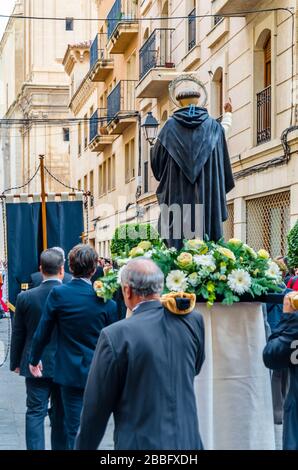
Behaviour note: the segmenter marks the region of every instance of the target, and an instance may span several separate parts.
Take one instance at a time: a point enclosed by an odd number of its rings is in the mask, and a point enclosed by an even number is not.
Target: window
[[[285,191],[253,199],[247,200],[246,207],[247,225],[247,243],[257,250],[263,248],[267,250],[273,258],[279,256],[285,256],[287,252],[287,234],[290,228],[290,191]]]
[[[94,190],[94,173],[92,170],[90,173],[90,189],[89,187],[92,196],[91,198],[91,202],[90,204],[92,208],[94,204],[93,200]]]
[[[86,149],[88,145],[88,116],[89,115],[85,114],[84,119],[84,148]]]
[[[125,146],[125,183],[129,183],[135,176],[135,139],[130,140]]]
[[[214,74],[213,78],[212,87],[212,113],[215,118],[220,121],[221,121],[223,113],[223,99],[224,95],[223,82],[223,71],[222,67],[219,67]]]
[[[102,166],[103,166],[103,178],[102,182],[103,194],[106,194],[107,190],[107,176],[106,172],[107,164],[105,161]]]
[[[271,31],[267,29],[261,33],[255,46],[254,57],[254,77],[256,96],[256,113],[257,129],[256,136],[258,145],[270,141],[272,137],[272,90],[271,83],[272,79],[271,52]]]
[[[270,35],[265,44],[264,49],[264,84],[265,88],[271,85],[271,35]]]
[[[85,175],[84,178],[84,191],[87,192],[88,190],[88,175]]]
[[[103,194],[103,167],[104,166],[100,165],[98,171],[98,193],[99,199]]]
[[[81,180],[78,180],[78,182],[77,186],[79,191],[81,191]]]
[[[113,191],[115,188],[115,155],[112,155],[107,161],[107,176],[106,174],[107,182],[107,190],[109,191]]]
[[[196,8],[194,7],[190,13],[188,17],[188,51],[189,51],[195,46],[196,42]]]
[[[65,23],[65,27],[66,31],[73,31],[74,29],[74,22],[73,18],[66,18]]]
[[[78,156],[81,156],[81,149],[82,133],[82,127],[80,122],[78,125]]]
[[[63,141],[68,142],[70,141],[70,132],[69,128],[63,128]]]

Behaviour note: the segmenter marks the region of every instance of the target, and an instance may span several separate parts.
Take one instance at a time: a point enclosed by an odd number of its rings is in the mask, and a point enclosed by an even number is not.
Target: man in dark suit
[[[16,304],[16,310],[14,318],[11,346],[10,367],[12,371],[18,373],[26,378],[27,403],[26,422],[26,442],[28,450],[45,450],[44,421],[48,411],[48,404],[50,397],[52,406],[51,419],[52,430],[51,435],[52,450],[62,450],[67,448],[67,438],[64,423],[63,409],[59,386],[53,382],[53,377],[56,349],[56,331],[51,335],[49,344],[42,355],[43,369],[43,378],[34,379],[29,370],[29,357],[33,336],[39,323],[46,300],[51,290],[61,284],[64,274],[64,260],[62,254],[53,250],[46,250],[41,255],[41,269],[44,280],[39,287],[19,294]]]
[[[42,274],[39,270],[38,272],[32,273],[30,277],[31,277],[31,281],[29,285],[31,289],[37,287],[43,282],[43,278]],[[64,276],[62,280],[63,284],[67,283],[71,281],[72,277],[69,273],[65,272],[64,271]],[[63,249],[59,247],[53,247],[52,250],[56,250],[62,254],[65,264],[65,253]]]
[[[80,429],[76,442],[76,450],[96,450],[104,434],[110,415],[114,413],[115,427],[115,450],[189,450],[202,449],[202,443],[200,438],[194,389],[194,378],[199,373],[204,360],[204,328],[202,316],[196,312],[173,314],[161,303],[160,293],[163,289],[164,279],[163,272],[150,260],[138,259],[129,262],[122,272],[121,280],[124,298],[127,306],[133,313],[132,317],[104,329],[101,333],[90,371],[84,398]]]
[[[69,266],[74,278],[70,283],[54,288],[48,298],[45,310],[33,340],[30,363],[30,369],[33,375],[37,377],[41,376],[42,372],[40,361],[44,349],[50,338],[54,327],[58,325],[58,342],[54,374],[54,380],[61,385],[62,397],[65,415],[65,419],[70,449],[73,449],[74,440],[78,430],[85,386],[89,370],[100,332],[105,327],[117,320],[117,306],[112,300],[106,303],[101,299],[97,297],[90,280],[95,272],[97,266],[98,256],[92,247],[85,245],[78,245],[69,253]]]
[[[269,339],[264,351],[263,357],[266,367],[273,370],[282,370],[288,367],[290,375],[290,388],[285,402],[284,409],[283,450],[298,450],[298,310],[293,305],[292,297],[297,296],[297,292],[288,294],[285,298],[284,303],[284,313],[281,318],[282,319]]]

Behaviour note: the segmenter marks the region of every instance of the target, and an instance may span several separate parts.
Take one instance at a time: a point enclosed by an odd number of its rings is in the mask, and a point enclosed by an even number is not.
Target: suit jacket
[[[284,419],[283,446],[284,450],[298,450],[298,312],[295,314],[283,314],[280,322],[276,329],[269,339],[263,353],[264,362],[267,367],[273,370],[277,370],[289,368],[290,374],[290,386],[284,407]]]
[[[30,289],[37,287],[43,282],[43,277],[41,273],[42,272],[34,272],[36,273],[32,273],[31,276]],[[68,273],[65,272],[64,278],[63,279],[63,283],[67,283],[71,281],[72,280],[72,276]]]
[[[54,373],[54,381],[62,385],[75,387],[83,389],[86,383],[91,362],[101,329],[117,321],[117,308],[115,302],[111,301],[105,302],[97,297],[92,285],[81,279],[73,279],[70,283],[54,288],[48,298],[46,306],[33,340],[30,363],[34,365],[38,364],[45,346],[50,340],[51,334],[55,326],[57,326],[57,349]]]
[[[100,337],[91,367],[85,392],[80,431],[76,443],[76,449],[92,450],[97,448],[104,434],[111,413],[114,413],[115,427],[114,439],[116,450],[193,450],[202,448],[202,443],[200,438],[194,389],[194,378],[199,373],[204,360],[204,327],[202,317],[196,312],[183,316],[173,315],[165,309],[159,301],[142,303],[131,318],[119,322],[103,330]]]
[[[14,370],[20,366],[20,375],[27,377],[32,377],[28,365],[33,336],[38,326],[48,295],[53,288],[60,285],[59,281],[52,280],[41,284],[40,286],[29,291],[23,292],[18,295],[16,305],[16,311],[14,316],[12,338],[11,342],[10,363],[10,369]],[[48,346],[44,351],[41,357],[43,365],[43,376],[49,378],[53,377],[56,348],[56,334],[54,330]]]

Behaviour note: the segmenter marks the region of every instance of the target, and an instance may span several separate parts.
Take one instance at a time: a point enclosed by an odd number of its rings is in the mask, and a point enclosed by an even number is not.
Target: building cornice
[[[80,85],[71,99],[69,106],[72,111],[75,115],[77,115],[91,95],[96,89],[96,84],[90,80],[90,72],[87,72],[89,73],[85,76]]]
[[[83,63],[86,55],[89,57],[90,51],[91,41],[87,41],[81,43],[72,45],[68,45],[67,49],[62,62],[63,65],[66,73],[69,75],[71,74],[75,64],[81,62],[79,63]]]

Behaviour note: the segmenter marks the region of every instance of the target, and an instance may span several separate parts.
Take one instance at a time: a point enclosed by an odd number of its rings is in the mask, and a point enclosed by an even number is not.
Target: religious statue
[[[207,236],[210,240],[217,241],[223,236],[223,222],[227,220],[228,214],[227,209],[226,194],[234,188],[234,183],[225,133],[225,126],[209,116],[208,112],[205,106],[207,102],[207,92],[204,85],[194,77],[189,75],[184,75],[170,83],[170,96],[179,108],[165,124],[158,137],[155,145],[151,153],[151,164],[153,173],[159,184],[157,191],[157,196],[161,212],[159,227],[162,238],[166,240],[169,247],[181,248],[185,239],[201,238]],[[227,111],[231,110],[227,104]]]

